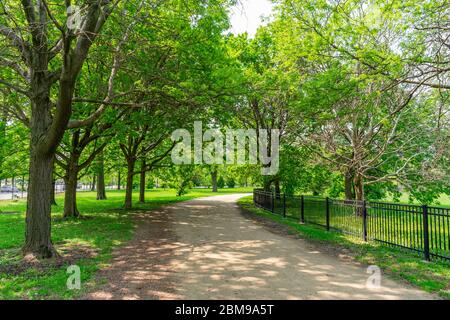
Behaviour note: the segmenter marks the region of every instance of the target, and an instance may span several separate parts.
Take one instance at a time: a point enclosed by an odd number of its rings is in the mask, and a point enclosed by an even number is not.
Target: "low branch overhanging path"
[[[366,273],[367,268],[354,262],[323,251],[304,240],[278,232],[267,226],[245,216],[235,202],[244,195],[225,195],[193,200],[168,206],[145,214],[137,214],[137,229],[133,240],[114,252],[111,266],[99,272],[98,277],[106,283],[83,298],[90,299],[214,299],[348,299],[435,299],[435,296],[391,279],[382,274],[381,288],[366,288],[366,282],[370,274]]]

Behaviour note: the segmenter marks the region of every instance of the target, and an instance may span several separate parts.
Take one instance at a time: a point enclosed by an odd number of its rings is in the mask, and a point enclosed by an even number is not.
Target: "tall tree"
[[[103,149],[102,151],[97,158],[96,166],[97,176],[97,200],[106,200],[107,198],[106,194],[105,175],[104,160]]]
[[[24,253],[31,253],[39,257],[47,258],[53,256],[54,251],[51,239],[51,193],[53,174],[53,162],[56,150],[69,123],[72,112],[73,93],[77,82],[77,78],[85,62],[91,47],[111,13],[118,3],[109,1],[90,1],[83,5],[84,15],[80,28],[68,28],[66,21],[73,18],[69,7],[71,1],[66,1],[65,6],[52,7],[46,0],[35,1],[22,0],[20,9],[2,2],[3,13],[0,19],[0,32],[3,41],[8,43],[9,54],[14,60],[1,59],[1,68],[7,68],[15,74],[15,78],[12,82],[8,80],[0,79],[1,84],[28,98],[30,106],[30,116],[29,125],[31,138],[29,180],[27,204],[25,243],[23,247]],[[20,114],[26,114],[21,109]]]
[[[82,129],[75,129],[67,140],[63,140],[60,148],[55,158],[57,164],[64,170],[63,177],[65,184],[64,211],[64,217],[78,217],[80,213],[77,208],[76,196],[78,183],[81,171],[86,169],[91,165],[98,155],[102,153],[108,142],[111,137],[103,138],[106,136],[105,132],[112,124],[103,125],[100,131],[98,128],[94,129],[92,125]],[[91,145],[91,150],[88,150]]]

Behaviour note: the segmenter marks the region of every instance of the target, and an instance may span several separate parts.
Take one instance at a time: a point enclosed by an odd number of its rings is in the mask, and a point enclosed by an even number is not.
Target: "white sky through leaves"
[[[238,4],[231,10],[231,23],[232,27],[230,31],[234,34],[240,34],[246,32],[248,33],[250,37],[254,36],[259,26],[265,24],[261,20],[261,16],[268,17],[272,13],[273,5],[270,0],[240,0]]]

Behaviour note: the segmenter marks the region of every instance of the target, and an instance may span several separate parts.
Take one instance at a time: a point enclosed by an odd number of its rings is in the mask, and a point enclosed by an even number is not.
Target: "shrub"
[[[217,180],[217,184],[218,188],[224,188],[225,184],[225,182],[223,178],[224,177],[219,177],[218,182]]]
[[[236,184],[234,179],[232,178],[231,178],[227,180],[227,186],[230,188],[234,188]]]

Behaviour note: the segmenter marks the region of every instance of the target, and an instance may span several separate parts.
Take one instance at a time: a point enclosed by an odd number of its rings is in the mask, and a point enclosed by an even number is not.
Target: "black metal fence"
[[[387,245],[404,248],[423,255],[426,260],[437,259],[450,260],[450,208],[367,201],[342,200],[309,196],[288,196],[256,189],[253,194],[254,205],[289,219],[293,219],[302,223],[318,225],[332,231],[336,231],[358,237],[366,241],[375,241]]]

